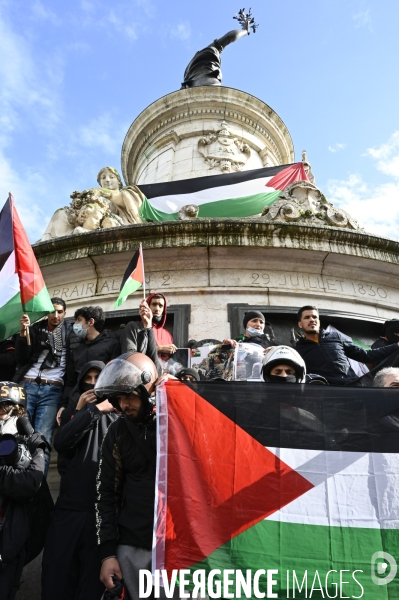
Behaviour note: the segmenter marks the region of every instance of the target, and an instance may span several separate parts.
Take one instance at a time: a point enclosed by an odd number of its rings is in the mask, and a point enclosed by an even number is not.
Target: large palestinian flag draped
[[[18,331],[20,327],[19,320],[23,312],[28,312],[32,323],[54,310],[38,264],[27,236],[14,205],[11,194],[0,214],[0,342]]]
[[[271,206],[277,199],[280,193],[293,182],[308,179],[302,162],[292,164],[233,173],[154,184],[140,185],[140,189],[146,197],[141,208],[141,216],[145,219],[151,221],[165,221],[178,219],[178,212],[183,206],[191,204],[199,206],[199,217],[247,217],[261,213],[265,206]]]
[[[371,565],[373,554],[384,551],[399,561],[399,412],[399,396],[395,390],[268,384],[242,382],[192,383],[169,382],[157,392],[159,432],[156,515],[154,529],[153,569],[167,569],[169,577],[173,569],[205,570],[220,569],[246,570],[277,569],[277,582],[272,591],[282,598],[360,597],[370,600],[399,599],[399,578],[380,586],[372,581],[371,571],[380,582],[390,572],[389,564]],[[266,593],[266,582],[260,578],[260,590]]]

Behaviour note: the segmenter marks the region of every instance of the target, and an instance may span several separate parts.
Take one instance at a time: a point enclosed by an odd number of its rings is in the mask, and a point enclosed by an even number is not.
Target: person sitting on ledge
[[[258,345],[265,349],[270,347],[271,344],[268,338],[264,333],[265,323],[265,316],[259,311],[249,311],[244,315],[243,324],[245,331],[245,337],[241,341]],[[222,341],[225,344],[229,344],[234,347],[239,343],[235,340],[229,338]]]
[[[305,305],[298,312],[298,325],[305,336],[297,342],[296,349],[305,361],[308,372],[316,373],[325,377],[330,385],[349,385],[358,379],[349,362],[349,358],[360,362],[377,364],[398,351],[399,342],[385,347],[366,351],[352,342],[346,341],[338,332],[329,332],[320,329],[320,322],[318,309],[314,306]]]

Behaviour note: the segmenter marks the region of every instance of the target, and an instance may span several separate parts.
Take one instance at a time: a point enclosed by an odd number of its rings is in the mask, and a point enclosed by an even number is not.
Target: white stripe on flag
[[[226,199],[230,199],[243,197],[261,193],[271,193],[275,191],[273,187],[265,187],[267,182],[273,177],[263,177],[234,184],[214,187],[191,193],[155,197],[148,200],[153,207],[158,210],[169,213],[174,213],[187,204],[194,204],[199,206],[207,203]]]
[[[394,529],[399,528],[399,500],[398,487],[399,455],[391,453],[372,453],[321,451],[297,449],[284,449],[268,448],[277,456],[316,486],[312,489],[270,516],[268,520],[313,525]]]
[[[10,255],[3,267],[0,273],[0,307],[4,306],[7,302],[20,292],[18,275],[15,271],[15,255],[14,250]]]

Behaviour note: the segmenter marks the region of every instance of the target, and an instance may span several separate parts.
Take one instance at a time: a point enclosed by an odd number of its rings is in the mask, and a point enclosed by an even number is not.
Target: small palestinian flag
[[[54,310],[41,272],[32,248],[14,205],[11,193],[0,214],[0,341],[5,339],[17,332],[20,328],[19,320],[23,312],[28,313],[32,322],[36,321]]]
[[[308,179],[302,162],[292,164],[233,173],[154,184],[140,185],[140,189],[145,196],[141,209],[141,216],[148,221],[160,221],[177,220],[179,211],[183,206],[191,204],[199,206],[199,217],[246,217],[260,214],[265,206],[271,206],[277,199],[280,193],[292,183],[296,181]]]
[[[345,388],[303,385],[282,385],[242,382],[202,382],[185,384],[171,381],[157,389],[157,414],[159,431],[155,521],[154,528],[153,570],[166,569],[170,581],[173,569],[188,569],[195,584],[195,571],[204,570],[207,578],[211,570],[221,570],[216,578],[223,583],[225,570],[231,569],[228,577],[234,581],[228,592],[235,592],[239,570],[245,579],[247,571],[276,570],[273,596],[267,594],[266,575],[260,577],[259,588],[264,597],[295,598],[361,597],[370,600],[399,599],[399,578],[395,578],[395,560],[399,559],[399,427],[397,420],[399,398],[396,392],[382,388]],[[217,597],[239,597],[222,594]]]
[[[115,309],[125,302],[128,296],[138,290],[144,283],[144,266],[142,248],[141,243],[129,264],[126,270],[121,284],[120,293],[114,305]]]

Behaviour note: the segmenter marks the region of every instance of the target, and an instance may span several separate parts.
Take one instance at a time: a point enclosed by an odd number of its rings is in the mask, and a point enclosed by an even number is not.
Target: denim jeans
[[[56,416],[63,392],[63,386],[59,385],[55,385],[39,384],[31,382],[20,382],[26,391],[27,401],[27,409],[28,415],[35,432],[40,432],[45,438],[48,443],[52,444],[52,437],[56,422]],[[45,455],[45,469],[44,474],[47,476],[50,458],[50,453],[46,448]]]

